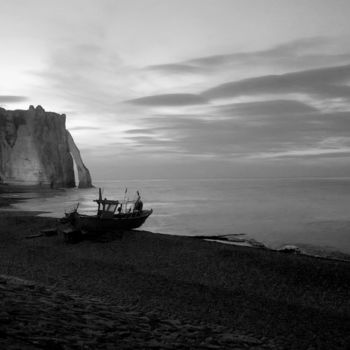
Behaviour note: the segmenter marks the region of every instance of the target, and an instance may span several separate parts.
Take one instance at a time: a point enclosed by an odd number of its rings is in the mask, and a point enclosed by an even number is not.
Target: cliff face
[[[75,182],[73,161],[68,141],[68,135],[65,126],[66,117],[52,112],[45,112],[41,106],[36,107],[30,106],[29,110],[17,110],[11,111],[0,108],[0,181],[26,185],[47,185],[51,187],[75,187]],[[82,187],[91,187],[91,179],[87,168],[85,174],[78,177],[82,179]]]
[[[91,187],[91,177],[89,171],[84,164],[82,160],[80,152],[68,130],[66,132],[68,143],[69,148],[77,167],[78,173],[79,184],[79,188],[84,188]]]

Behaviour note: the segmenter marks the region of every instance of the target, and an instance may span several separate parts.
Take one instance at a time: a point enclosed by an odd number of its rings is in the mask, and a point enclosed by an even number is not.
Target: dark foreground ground
[[[350,264],[346,262],[323,260],[305,256],[290,255],[261,249],[231,246],[189,238],[155,234],[141,231],[125,232],[122,239],[101,242],[87,241],[72,245],[65,244],[61,236],[32,238],[25,238],[57,224],[55,219],[33,217],[25,213],[0,213],[0,315],[0,349],[149,349],[348,349],[350,345]],[[37,283],[26,283],[6,276],[15,276]]]

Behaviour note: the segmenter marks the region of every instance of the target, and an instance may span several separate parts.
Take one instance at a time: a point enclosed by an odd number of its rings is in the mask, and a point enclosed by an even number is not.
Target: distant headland
[[[28,110],[7,110],[0,107],[0,183],[37,186],[47,186],[52,188],[65,187],[75,187],[74,161],[77,168],[79,181],[78,188],[84,188],[92,187],[90,172],[83,163],[80,153],[70,133],[66,128],[66,116],[51,112],[47,112],[40,106],[34,107],[30,106]]]

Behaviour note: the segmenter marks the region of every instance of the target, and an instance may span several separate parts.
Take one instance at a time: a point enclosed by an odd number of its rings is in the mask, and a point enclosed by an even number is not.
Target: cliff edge
[[[86,188],[91,187],[91,178],[89,170],[88,170],[84,164],[79,150],[75,143],[73,138],[68,130],[66,132],[68,143],[69,148],[77,167],[78,173],[79,184],[79,188]]]
[[[34,107],[30,106],[28,110],[15,110],[11,111],[0,108],[0,182],[12,184],[47,186],[54,188],[59,187],[75,187],[75,179],[73,157],[77,165],[79,181],[79,187],[91,187],[91,179],[89,171],[83,164],[78,150],[71,136],[65,128],[66,116],[51,112],[47,112],[40,106]]]

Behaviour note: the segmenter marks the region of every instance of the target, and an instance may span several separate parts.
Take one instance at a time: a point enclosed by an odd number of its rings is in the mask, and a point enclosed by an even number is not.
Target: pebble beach
[[[87,240],[76,244],[67,244],[60,235],[31,238],[45,229],[58,226],[57,219],[38,217],[26,212],[2,211],[0,215],[0,304],[0,348],[10,349],[264,349],[347,349],[350,344],[350,300],[349,296],[350,274],[349,263],[253,248],[228,245],[186,237],[172,236],[142,231],[127,231],[118,239]]]

